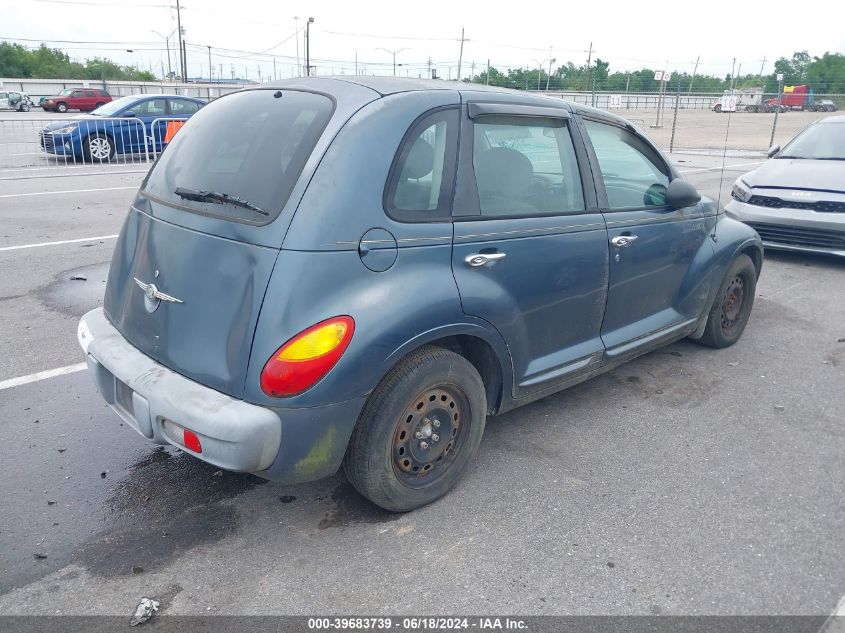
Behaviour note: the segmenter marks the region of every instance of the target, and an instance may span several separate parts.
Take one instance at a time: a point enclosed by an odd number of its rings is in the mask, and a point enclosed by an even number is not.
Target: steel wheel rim
[[[722,331],[726,334],[731,334],[737,327],[742,317],[745,294],[745,281],[742,275],[737,275],[732,279],[727,288],[725,294],[722,304],[721,317],[721,323]]]
[[[89,147],[91,154],[94,158],[101,159],[108,158],[111,152],[110,144],[107,139],[100,137],[96,137],[89,140]]]
[[[419,488],[427,486],[440,479],[459,455],[468,435],[472,417],[469,401],[462,389],[455,385],[436,385],[423,391],[410,401],[396,424],[391,445],[393,469],[399,480],[408,487]]]

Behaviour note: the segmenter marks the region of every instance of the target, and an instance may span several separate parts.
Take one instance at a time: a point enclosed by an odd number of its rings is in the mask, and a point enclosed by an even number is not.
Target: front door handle
[[[504,259],[507,253],[495,252],[493,253],[481,253],[471,254],[465,257],[464,262],[471,267],[491,266],[500,260]]]
[[[621,235],[611,238],[611,244],[615,247],[622,248],[630,246],[634,242],[638,239],[637,235],[628,234],[630,235]]]

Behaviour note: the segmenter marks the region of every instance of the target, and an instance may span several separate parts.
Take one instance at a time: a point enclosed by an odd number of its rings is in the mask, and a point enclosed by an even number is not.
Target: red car
[[[42,109],[50,111],[55,111],[63,113],[72,109],[83,111],[88,111],[93,110],[111,101],[113,97],[105,90],[100,89],[78,88],[69,88],[61,91],[58,95],[47,98],[42,104]]]

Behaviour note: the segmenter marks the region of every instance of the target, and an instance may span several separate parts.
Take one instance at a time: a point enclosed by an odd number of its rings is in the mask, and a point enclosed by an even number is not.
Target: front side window
[[[385,202],[386,211],[395,218],[407,221],[428,221],[446,218],[449,214],[454,176],[459,110],[448,109],[432,113],[416,123],[408,133],[399,149],[386,187]]]
[[[165,99],[161,98],[151,99],[141,102],[128,110],[135,113],[135,115],[139,117],[150,116],[156,116],[163,117],[166,113],[166,104]]]
[[[587,120],[585,124],[600,167],[608,199],[608,207],[612,210],[630,209],[666,206],[666,192],[670,179],[668,167],[658,154],[642,139],[630,131],[614,125]]]
[[[473,149],[473,163],[478,191],[481,216],[528,216],[570,214],[584,212],[585,206],[580,174],[569,130],[565,120],[499,116],[483,116],[474,122]]]
[[[76,90],[78,91],[73,91],[71,94],[72,97],[81,97],[83,96],[83,92],[80,90]]]

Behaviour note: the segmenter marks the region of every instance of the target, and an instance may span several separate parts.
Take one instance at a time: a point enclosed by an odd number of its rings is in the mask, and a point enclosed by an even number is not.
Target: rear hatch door
[[[242,395],[254,331],[261,305],[282,241],[276,225],[282,222],[288,206],[297,204],[293,196],[310,160],[335,110],[335,101],[325,95],[293,90],[268,90],[260,89],[228,95],[198,111],[176,135],[145,180],[122,229],[112,261],[104,303],[105,315],[134,346],[165,366],[203,384],[238,398]]]

